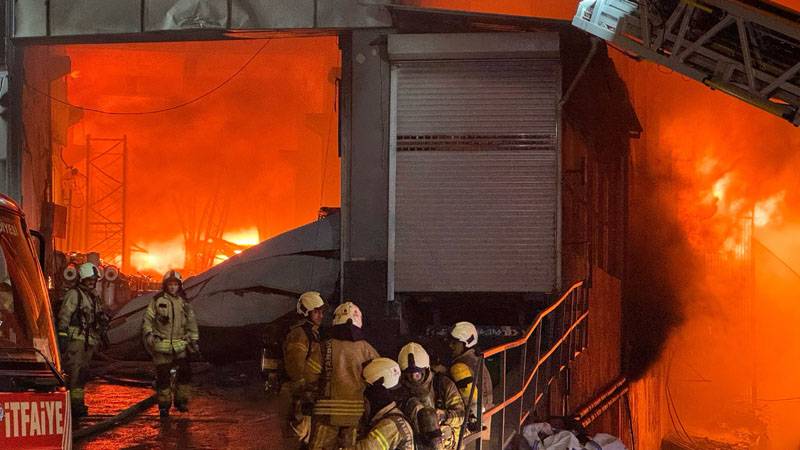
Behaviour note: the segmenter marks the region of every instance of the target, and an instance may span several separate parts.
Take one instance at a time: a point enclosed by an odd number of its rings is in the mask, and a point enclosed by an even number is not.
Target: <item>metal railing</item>
[[[487,423],[492,434],[490,443],[499,443],[503,449],[513,437],[520,432],[522,426],[544,397],[551,383],[559,372],[578,356],[586,348],[588,341],[588,317],[589,313],[588,290],[581,281],[574,284],[555,302],[539,314],[524,336],[519,339],[485,350],[478,367],[473,370],[477,380],[472,384],[477,387],[477,404],[482,405],[482,396],[483,360],[490,358],[499,358],[501,369],[499,383],[496,390],[502,391],[502,396],[477,417],[479,430]],[[463,440],[465,444],[475,441],[477,450],[482,448],[481,433],[476,433]],[[499,418],[500,424],[493,428],[492,422]],[[518,353],[510,358],[510,353]]]

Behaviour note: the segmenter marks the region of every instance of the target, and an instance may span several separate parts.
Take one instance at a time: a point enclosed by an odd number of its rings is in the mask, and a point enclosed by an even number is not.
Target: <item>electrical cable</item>
[[[630,450],[636,450],[636,438],[633,421],[631,405],[630,404],[630,394],[626,392],[625,397],[625,404],[627,412],[629,428],[630,429],[632,449]]]
[[[267,39],[265,43],[237,70],[215,87],[192,99],[173,106],[169,107],[146,111],[109,111],[96,108],[92,108],[73,104],[61,99],[55,97],[37,88],[26,81],[24,82],[25,86],[29,88],[36,93],[63,105],[86,111],[110,115],[145,115],[156,114],[176,110],[193,104],[209,96],[224,87],[245,70],[256,58],[273,39]]]

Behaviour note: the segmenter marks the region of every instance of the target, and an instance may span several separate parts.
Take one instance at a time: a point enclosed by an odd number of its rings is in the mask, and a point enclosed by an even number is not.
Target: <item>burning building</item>
[[[150,2],[75,0],[31,7],[17,4],[11,58],[11,121],[6,183],[54,250],[95,253],[126,271],[157,272],[177,265],[197,274],[242,250],[249,261],[246,247],[316,219],[321,206],[341,207],[336,295],[361,302],[371,332],[390,324],[407,333],[425,333],[459,319],[476,320],[489,335],[500,326],[522,327],[575,280],[586,280],[592,326],[579,328],[588,342],[562,366],[548,365],[547,398],[538,405],[538,414],[571,414],[626,376],[630,402],[616,401],[596,423],[642,448],[698,442],[748,439],[785,449],[797,442],[787,426],[796,387],[778,376],[793,370],[796,333],[776,333],[773,328],[790,329],[798,310],[784,292],[797,284],[791,249],[795,199],[793,169],[797,133],[791,126],[649,63],[637,63],[559,22],[491,13],[571,18],[577,6],[567,2],[411,1],[393,5],[317,1],[279,2],[231,1],[193,15],[183,7],[193,2]],[[194,281],[238,266],[235,257]],[[480,13],[429,10],[418,6],[471,9]]]

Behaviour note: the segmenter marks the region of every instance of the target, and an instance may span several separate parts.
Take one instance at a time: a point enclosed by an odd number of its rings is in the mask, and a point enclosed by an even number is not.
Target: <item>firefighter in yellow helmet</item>
[[[345,449],[364,450],[415,450],[414,435],[411,425],[396,404],[392,391],[397,388],[401,374],[400,368],[396,362],[388,358],[375,358],[364,367],[362,375],[367,384],[365,394],[368,405],[369,432],[352,446]]]
[[[159,411],[162,418],[168,417],[173,401],[173,394],[175,407],[182,412],[188,412],[189,392],[189,384],[191,380],[191,369],[188,354],[199,354],[199,332],[194,312],[190,304],[186,301],[182,286],[182,279],[179,272],[171,270],[164,275],[161,291],[155,295],[145,311],[142,327],[142,333],[146,347],[151,355],[156,368],[156,383]],[[174,368],[176,372],[176,388],[174,394],[171,387],[171,372]]]
[[[95,265],[87,262],[78,267],[79,284],[66,292],[58,316],[58,339],[64,362],[64,366],[70,391],[71,408],[73,417],[78,418],[86,415],[88,411],[84,401],[84,390],[87,380],[87,370],[96,349],[103,341],[108,324],[108,317],[103,308],[103,303],[95,289],[101,274]]]
[[[458,322],[452,327],[448,343],[452,352],[453,362],[449,370],[450,376],[458,387],[464,402],[468,407],[469,413],[468,420],[473,424],[477,422],[478,415],[493,406],[493,387],[490,375],[485,364],[477,353],[475,347],[478,342],[478,333],[476,327],[471,322]],[[473,382],[477,381],[476,370],[482,370],[482,385],[473,389]],[[483,435],[483,441],[490,438],[491,423],[484,423],[485,431]],[[481,408],[478,408],[477,389],[481,389],[482,403]]]
[[[322,370],[320,346],[320,327],[324,317],[325,303],[320,294],[314,290],[303,294],[299,297],[296,308],[299,320],[291,326],[283,345],[284,369],[289,380],[281,386],[281,395],[285,406],[288,410],[287,418],[289,427],[302,443],[308,443],[310,434],[311,422],[310,412],[312,407],[317,383]]]
[[[332,326],[321,346],[322,368],[319,383],[318,398],[314,406],[312,416],[312,430],[309,446],[311,450],[331,450],[353,446],[357,435],[357,428],[364,410],[364,394],[365,384],[362,378],[362,368],[365,363],[380,356],[376,350],[365,340],[362,330],[362,314],[359,308],[351,302],[346,302],[336,308],[333,315]]]
[[[410,342],[401,349],[397,359],[402,372],[401,384],[403,388],[403,396],[402,408],[409,419],[415,434],[416,450],[452,450],[456,448],[459,428],[464,421],[465,407],[459,391],[454,382],[444,374],[436,373],[431,370],[430,357],[424,348],[416,342]]]

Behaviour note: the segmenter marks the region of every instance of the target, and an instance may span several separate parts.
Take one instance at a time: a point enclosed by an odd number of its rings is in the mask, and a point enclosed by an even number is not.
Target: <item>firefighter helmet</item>
[[[332,323],[334,325],[339,325],[347,323],[349,320],[355,327],[362,328],[362,313],[358,306],[353,303],[348,301],[338,306],[334,311]]]
[[[303,293],[299,298],[296,307],[298,314],[307,317],[310,311],[324,307],[325,303],[319,292],[313,291]]]
[[[414,371],[428,369],[430,368],[430,359],[429,355],[421,345],[415,342],[411,342],[402,347],[398,356],[398,360],[400,368],[404,372],[408,370]]]
[[[450,332],[450,336],[458,341],[463,342],[467,348],[474,347],[478,341],[478,333],[476,327],[472,323],[463,321],[455,324]]]
[[[180,284],[182,285],[183,280],[181,275],[179,271],[173,270],[169,270],[164,274],[163,279],[163,284],[165,285],[170,281],[176,281]]]
[[[100,279],[100,273],[97,267],[92,262],[88,262],[80,265],[78,270],[80,282],[86,279],[91,278]]]
[[[362,374],[365,381],[370,385],[374,385],[378,384],[387,389],[394,389],[399,383],[401,373],[399,365],[393,359],[382,357],[378,357],[369,362],[364,368]]]

